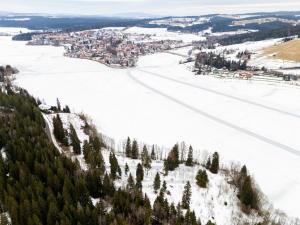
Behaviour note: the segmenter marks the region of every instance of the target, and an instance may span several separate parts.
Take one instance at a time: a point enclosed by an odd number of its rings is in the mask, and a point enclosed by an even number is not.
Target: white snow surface
[[[5,35],[13,36],[21,33],[26,33],[32,31],[26,28],[5,27],[0,27],[0,36],[4,34]]]
[[[198,35],[185,33],[175,32],[171,32],[167,31],[167,28],[149,28],[135,27],[131,27],[123,31],[124,33],[135,34],[142,34],[155,35],[151,37],[151,39],[156,40],[181,40],[186,43],[188,43],[194,41],[198,41],[205,40],[206,38],[202,36]]]
[[[0,64],[11,64],[20,70],[17,79],[16,84],[27,89],[33,95],[45,100],[47,104],[55,105],[57,96],[63,104],[68,104],[72,111],[85,113],[91,116],[94,122],[101,132],[114,138],[118,141],[122,141],[128,136],[150,144],[158,144],[170,147],[177,142],[183,141],[194,146],[194,152],[213,151],[219,151],[222,162],[237,161],[247,165],[263,191],[274,203],[276,208],[282,209],[290,215],[300,217],[298,203],[300,199],[300,166],[299,162],[300,144],[297,130],[300,126],[300,88],[281,84],[268,84],[242,80],[223,80],[205,76],[196,76],[183,65],[179,65],[180,56],[163,53],[146,56],[141,58],[136,68],[128,69],[113,69],[92,61],[63,57],[64,48],[47,46],[26,46],[26,42],[12,42],[10,37],[0,37]]]

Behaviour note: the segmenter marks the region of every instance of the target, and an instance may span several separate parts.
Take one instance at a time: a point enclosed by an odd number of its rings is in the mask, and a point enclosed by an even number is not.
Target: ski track
[[[199,90],[207,91],[208,92],[221,96],[236,100],[240,102],[246,103],[269,110],[282,114],[297,118],[298,119],[300,119],[300,115],[292,113],[273,107],[264,105],[256,102],[241,98],[231,95],[218,91],[200,86],[176,79],[165,76],[157,73],[151,72],[141,69],[135,69],[138,71],[151,75],[162,78],[163,79],[168,80],[181,84],[195,88]]]
[[[127,74],[129,78],[130,78],[141,86],[142,86],[147,89],[152,91],[157,94],[171,101],[176,103],[181,106],[186,108],[196,113],[213,121],[240,132],[245,134],[262,142],[269,144],[282,150],[286,151],[299,157],[300,157],[300,151],[287,145],[281,143],[273,140],[266,137],[253,132],[247,129],[243,128],[231,123],[209,114],[180,100],[173,97],[157,89],[152,87],[141,81],[132,75],[131,70],[127,70]],[[260,106],[262,104],[256,103],[253,104]],[[221,94],[220,92],[216,92],[219,96]],[[177,82],[181,83],[181,81],[174,80]],[[208,89],[209,91],[214,92],[215,92],[215,91]],[[242,101],[242,99],[236,98],[240,101]],[[167,78],[165,79],[169,79],[173,80],[172,78]],[[187,84],[189,83],[183,82],[183,84]],[[140,71],[145,72],[147,71],[140,70]],[[152,75],[152,72],[148,72],[146,73],[151,73]],[[162,75],[156,75],[160,77]],[[249,104],[252,104],[251,100]],[[270,107],[272,111],[273,110],[274,109]],[[300,118],[300,115],[296,117]],[[277,111],[277,109],[276,109],[273,111]],[[161,77],[165,78],[164,76]],[[278,111],[281,112],[279,109]],[[266,108],[269,109],[269,107]]]

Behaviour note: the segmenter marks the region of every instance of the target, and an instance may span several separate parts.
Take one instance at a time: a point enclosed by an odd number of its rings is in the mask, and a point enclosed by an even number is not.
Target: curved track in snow
[[[198,85],[193,84],[183,81],[165,76],[157,73],[151,72],[145,70],[139,69],[135,69],[138,71],[154,76],[167,80],[178,83],[184,85],[188,86],[201,90],[205,91],[221,96],[236,100],[237,101],[263,108],[269,110],[282,114],[300,119],[300,115],[296,114],[286,111],[273,107],[264,105],[259,103],[242,98],[241,98],[231,95],[218,91],[211,89]]]
[[[127,74],[129,78],[130,78],[141,86],[173,102],[194,112],[213,121],[223,125],[231,129],[233,129],[237,131],[247,135],[260,141],[281,149],[297,156],[300,157],[300,151],[287,145],[281,143],[259,134],[251,131],[242,127],[236,125],[232,123],[226,121],[220,118],[214,116],[206,112],[186,103],[163,92],[155,88],[154,88],[138,79],[134,76],[132,75],[131,70],[127,70]],[[139,70],[146,73],[151,73],[152,75],[152,72],[146,72],[148,71]],[[160,76],[162,75],[158,75],[156,76]],[[220,94],[219,92],[216,93]]]

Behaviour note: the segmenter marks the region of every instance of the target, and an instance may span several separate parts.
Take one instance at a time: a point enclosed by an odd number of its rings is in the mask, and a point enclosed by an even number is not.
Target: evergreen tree
[[[119,176],[121,176],[120,172],[120,168],[118,162],[118,161],[114,153],[112,152],[110,152],[109,160],[110,164],[111,173],[110,174],[112,179],[115,180],[117,177],[117,171],[119,174]]]
[[[188,155],[185,165],[187,166],[191,166],[189,167],[193,166],[193,149],[191,145],[189,148]]]
[[[195,214],[195,213],[193,210],[192,212],[188,209],[185,215],[184,222],[185,225],[198,225],[197,220]]]
[[[61,111],[61,105],[59,99],[57,97],[57,108],[60,113]]]
[[[54,224],[58,223],[59,219],[59,211],[56,204],[54,202],[50,202],[49,207],[48,213],[47,216],[47,224]]]
[[[191,197],[191,186],[189,181],[188,181],[185,186],[184,189],[181,203],[182,207],[182,208],[187,209],[189,209]]]
[[[64,113],[70,113],[70,109],[68,105],[67,104],[63,110]]]
[[[115,191],[114,183],[111,180],[108,174],[106,172],[103,180],[103,194],[109,196],[113,196]]]
[[[131,141],[129,137],[127,139],[125,150],[126,157],[131,158],[132,156],[132,152]]]
[[[129,167],[127,163],[125,165],[125,175],[127,175],[129,171]]]
[[[210,171],[215,174],[217,174],[219,169],[219,156],[217,152],[216,151],[213,155],[212,163],[211,164]]]
[[[77,154],[81,154],[81,150],[80,141],[78,137],[75,129],[71,123],[70,125],[70,134],[71,144],[73,148],[74,153]]]
[[[66,132],[64,128],[63,129],[63,124],[61,119],[59,115],[58,113],[53,119],[54,135],[57,140],[61,143],[65,145],[68,145],[68,142],[66,136]]]
[[[135,182],[133,177],[131,173],[130,173],[128,178],[127,181],[127,188],[132,190],[132,188],[133,190],[135,186]]]
[[[211,222],[211,220],[210,220],[205,224],[208,225],[217,225],[215,223]]]
[[[143,150],[141,155],[142,163],[145,168],[150,169],[151,167],[151,159],[148,152],[147,148],[144,144]]]
[[[161,190],[163,190],[161,191],[165,193],[167,190],[167,185],[165,180],[164,179]]]
[[[155,193],[157,193],[157,192],[160,188],[161,183],[160,178],[160,176],[158,172],[157,171],[154,181],[154,185],[153,183]]]
[[[139,155],[139,151],[137,141],[135,140],[133,140],[132,147],[132,159],[138,159]]]
[[[164,162],[164,168],[166,172],[175,170],[179,165],[179,155],[178,144],[176,144],[172,149],[168,155],[167,159]]]
[[[136,176],[136,181],[137,183],[143,181],[144,177],[144,173],[142,165],[140,163],[137,165]]]
[[[210,170],[211,165],[211,161],[210,157],[208,157],[205,167],[206,169]]]
[[[243,182],[239,193],[239,197],[242,203],[246,206],[252,209],[258,209],[258,200],[257,195],[255,191],[252,186],[251,176],[246,176],[245,180]]]
[[[156,160],[156,156],[155,152],[154,145],[152,145],[151,158],[151,160]]]
[[[196,182],[199,187],[206,188],[207,186],[208,181],[208,177],[206,171],[207,170],[202,170],[200,168],[196,176]]]
[[[102,172],[103,175],[105,171],[105,164],[102,153],[100,149],[100,146],[98,146],[98,141],[94,141],[97,139],[90,138],[89,142],[85,140],[83,144],[83,150],[84,158],[89,167],[94,169],[97,168],[101,170]]]

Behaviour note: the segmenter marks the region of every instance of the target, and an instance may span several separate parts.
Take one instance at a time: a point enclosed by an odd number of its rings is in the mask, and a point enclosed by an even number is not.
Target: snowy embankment
[[[299,155],[290,153],[290,149],[296,153],[300,151],[297,131],[300,125],[300,90],[296,87],[291,87],[281,84],[273,85],[241,80],[222,80],[204,76],[196,76],[183,65],[177,64],[183,57],[164,53],[142,57],[136,69],[122,70],[112,69],[98,63],[86,60],[74,59],[63,57],[64,49],[46,46],[26,46],[24,42],[13,42],[7,37],[1,37],[0,42],[0,64],[11,64],[17,67],[21,72],[17,76],[16,83],[49,104],[55,105],[57,96],[62,103],[71,105],[71,111],[87,113],[91,117],[99,130],[103,133],[116,139],[116,150],[128,135],[146,143],[170,147],[177,142],[184,141],[194,147],[194,153],[209,151],[219,151],[223,162],[237,161],[247,165],[263,191],[274,204],[276,208],[282,209],[290,215],[300,217],[297,205],[300,200],[300,172]]]
[[[44,119],[48,128],[49,128],[50,136],[52,142],[59,151],[61,153],[63,153],[70,157],[73,160],[78,160],[80,166],[83,170],[87,170],[87,166],[84,159],[83,154],[77,155],[75,155],[72,151],[71,147],[67,150],[62,147],[56,140],[53,133],[53,118],[57,115],[55,114],[43,114]],[[70,124],[72,124],[77,133],[78,137],[81,141],[81,148],[83,143],[84,140],[88,140],[88,136],[84,133],[83,129],[84,125],[84,121],[81,120],[79,115],[75,114],[67,113],[59,113],[59,115],[63,123],[64,128],[69,132],[70,132]],[[48,129],[47,132],[48,134]]]
[[[153,184],[156,173],[159,173],[161,178],[161,185],[165,180],[167,185],[166,196],[169,202],[176,205],[181,202],[183,190],[187,181],[190,181],[192,188],[191,204],[190,205],[192,210],[195,210],[196,215],[205,224],[209,219],[219,225],[226,225],[230,224],[235,225],[246,223],[253,225],[262,221],[262,218],[254,211],[247,215],[241,211],[240,204],[237,195],[238,191],[235,186],[228,183],[230,179],[223,171],[216,174],[212,174],[207,170],[209,182],[207,188],[200,188],[196,183],[196,176],[199,169],[206,169],[199,165],[188,167],[182,164],[174,172],[169,172],[167,176],[164,176],[164,172],[163,160],[156,160],[151,163],[151,169],[145,169],[144,175],[144,179],[142,183],[143,191],[149,198],[152,205],[158,194],[154,192]],[[116,187],[126,187],[128,178],[130,172],[135,179],[138,162],[141,163],[141,160],[135,160],[125,157],[122,152],[117,152],[116,156],[122,171],[122,176],[115,181]],[[85,123],[78,114],[66,113],[58,113],[63,123],[64,128],[69,131],[69,124],[73,125],[82,144],[88,137],[84,132],[83,128]],[[64,147],[64,150],[59,146],[61,152],[74,160],[78,160],[79,164],[83,170],[87,170],[88,166],[85,161],[82,153],[79,155],[75,155],[71,147]],[[106,167],[106,171],[110,171],[109,155],[110,151],[104,148],[102,151]],[[52,119],[58,114],[44,114],[47,123],[52,124]],[[125,167],[126,163],[129,167],[129,171],[126,176]],[[208,156],[205,154],[200,157],[202,158],[206,160]],[[53,126],[50,126],[52,136],[54,137],[53,130]],[[52,141],[57,144],[55,137]],[[201,161],[198,156],[196,161]],[[93,202],[97,202],[97,199],[93,199]]]

